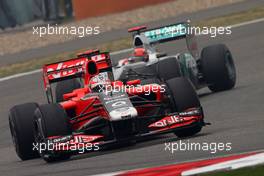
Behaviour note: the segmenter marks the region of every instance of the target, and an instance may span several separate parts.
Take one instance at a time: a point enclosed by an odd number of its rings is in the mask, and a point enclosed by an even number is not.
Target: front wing
[[[109,146],[125,142],[131,141],[135,141],[143,138],[147,136],[156,135],[167,133],[176,132],[194,126],[204,126],[205,124],[203,120],[204,119],[203,112],[201,107],[197,108],[193,108],[183,112],[172,113],[162,117],[143,117],[137,118],[132,120],[131,123],[135,123],[136,129],[131,133],[127,133],[127,136],[121,136],[115,135],[113,139],[109,140],[105,140],[104,136],[99,134],[97,135],[94,134],[92,135],[81,133],[73,133],[72,135],[64,136],[57,136],[49,137],[45,142],[47,146],[51,146],[49,151],[45,150],[44,152],[55,153],[68,152],[77,154],[92,151],[97,151],[105,148]]]

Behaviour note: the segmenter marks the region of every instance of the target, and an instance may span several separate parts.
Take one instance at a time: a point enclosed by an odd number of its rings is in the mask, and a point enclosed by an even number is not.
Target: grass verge
[[[42,58],[38,58],[27,61],[14,64],[12,64],[0,67],[0,77],[3,77],[11,75],[28,71],[30,71],[41,68],[44,64],[68,59],[74,57],[75,57],[76,53],[82,52],[83,51],[87,49],[86,47],[86,49],[82,49],[72,52],[68,52],[48,57]],[[262,7],[255,8],[247,11],[244,11],[214,18],[208,19],[201,21],[195,22],[194,25],[202,27],[203,26],[226,26],[236,24],[243,22],[252,20],[262,18],[264,17],[264,6],[260,6]],[[114,51],[120,50],[131,47],[131,37],[127,37],[120,39],[116,40],[102,44],[94,46],[92,47],[94,48],[98,48],[101,50],[113,52]]]

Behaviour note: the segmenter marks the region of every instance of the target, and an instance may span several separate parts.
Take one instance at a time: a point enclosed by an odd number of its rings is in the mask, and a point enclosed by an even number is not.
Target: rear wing
[[[188,27],[187,25],[189,24],[185,23],[177,23],[179,24],[174,24],[166,26],[164,26],[148,30],[142,32],[144,36],[148,39],[150,43],[161,43],[170,41],[175,40],[181,39],[186,37]]]
[[[85,52],[80,54],[79,53],[77,58],[49,64],[43,66],[43,75],[44,85],[48,98],[49,103],[50,101],[50,97],[52,100],[52,94],[50,84],[61,81],[69,79],[77,78],[81,78],[85,80],[84,81],[86,84],[88,82],[87,78],[89,78],[87,65],[90,61],[94,61],[95,62],[99,72],[101,72],[111,70],[112,66],[109,53],[107,52],[101,52],[98,50],[89,50]]]
[[[76,77],[81,77],[84,71],[84,67],[85,63],[89,60],[86,58],[75,58],[73,59],[54,63],[45,65],[43,68],[43,73],[46,78],[49,83],[52,83],[60,81],[67,79],[70,79]]]
[[[43,68],[43,72],[44,76],[49,83],[57,82],[62,80],[69,79],[77,77],[82,77],[83,73],[84,75],[85,67],[86,63],[90,60],[92,60],[96,62],[97,66],[100,71],[111,68],[111,62],[110,57],[108,52],[100,53],[100,52],[95,54],[93,53],[88,54],[88,53],[83,54],[79,54],[77,58],[72,59],[45,65]]]
[[[163,43],[176,40],[182,39],[186,39],[186,41],[187,47],[189,51],[193,56],[195,58],[199,57],[198,54],[198,49],[196,39],[194,34],[190,31],[191,27],[190,21],[185,21],[187,22],[182,22],[174,24],[167,25],[151,29],[146,29],[146,27],[142,26],[131,28],[128,31],[133,33],[134,43],[134,47],[139,47],[143,46],[148,47],[148,45],[153,45],[159,43]]]

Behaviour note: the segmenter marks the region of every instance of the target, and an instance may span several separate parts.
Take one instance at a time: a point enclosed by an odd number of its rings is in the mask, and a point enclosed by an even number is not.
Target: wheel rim
[[[39,118],[37,118],[34,124],[34,134],[35,142],[43,142],[44,140],[44,136],[43,131],[41,127],[41,119]]]
[[[35,142],[39,144],[40,146],[40,143],[45,142],[45,136],[43,132],[42,126],[42,122],[40,117],[37,117],[34,122],[34,138]],[[39,155],[42,156],[43,156],[43,152],[41,153],[40,154],[40,150],[38,150]]]

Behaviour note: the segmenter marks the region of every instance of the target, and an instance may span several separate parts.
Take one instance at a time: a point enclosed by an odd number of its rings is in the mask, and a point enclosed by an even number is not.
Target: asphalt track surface
[[[194,137],[182,140],[185,142],[232,143],[232,151],[220,151],[214,154],[207,151],[177,151],[173,153],[164,150],[165,146],[164,142],[170,142],[179,143],[180,141],[172,134],[164,135],[150,139],[144,142],[140,142],[136,145],[105,151],[77,156],[66,162],[47,164],[42,159],[37,159],[23,162],[18,159],[13,148],[9,131],[8,122],[8,109],[14,105],[30,101],[45,102],[45,98],[42,87],[42,81],[40,73],[0,82],[0,116],[1,120],[0,127],[0,175],[23,175],[27,176],[44,175],[76,175],[74,176],[96,174],[138,168],[155,166],[205,158],[238,153],[263,149],[264,145],[264,84],[264,22],[239,27],[232,30],[232,35],[218,37],[214,39],[207,36],[203,36],[198,38],[201,47],[211,44],[218,43],[226,43],[231,50],[235,59],[238,77],[236,88],[232,90],[216,93],[212,93],[207,89],[199,90],[200,99],[205,111],[205,120],[213,124],[204,128],[201,133]],[[184,42],[174,42],[172,43],[160,46],[161,50],[171,53],[184,50]],[[123,55],[113,56],[117,59]]]
[[[80,49],[89,48],[102,43],[108,42],[128,36],[127,29],[128,28],[124,28],[102,33],[99,35],[95,35],[90,37],[86,37],[58,44],[53,44],[48,46],[22,51],[17,53],[0,56],[0,66],[11,64],[32,59],[42,58],[45,57],[50,56],[64,52],[75,51]],[[190,19],[193,21],[198,21],[210,18],[214,18],[220,16],[227,15],[231,13],[234,13],[250,9],[264,5],[264,0],[247,0],[240,2],[226,5],[219,7],[211,8],[196,12],[192,13],[185,13],[176,17],[173,17],[161,20],[150,22],[146,24],[132,24],[131,27],[133,27],[136,25],[146,25],[150,28],[173,23]]]

